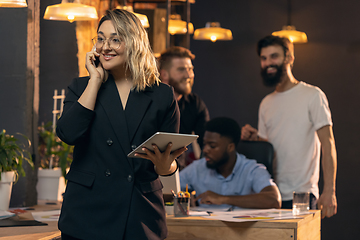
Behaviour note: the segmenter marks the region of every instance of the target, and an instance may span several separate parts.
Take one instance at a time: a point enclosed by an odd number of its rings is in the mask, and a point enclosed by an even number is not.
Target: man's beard
[[[224,153],[220,160],[216,162],[211,163],[207,162],[206,161],[206,166],[211,169],[216,169],[221,166],[228,162],[229,158],[229,154],[226,152],[224,152]]]
[[[279,65],[281,66],[275,65],[271,65],[263,69],[261,69],[261,75],[263,79],[263,84],[268,87],[274,87],[279,83],[281,82],[281,78],[283,74],[284,70],[284,64]],[[267,69],[271,67],[276,68],[276,70],[275,74],[269,74],[267,73]]]
[[[185,89],[181,87],[178,87],[183,83],[175,81],[174,79],[170,77],[169,79],[169,83],[172,87],[173,86],[175,92],[181,95],[187,95],[191,93],[192,89],[191,81],[187,86],[186,89]],[[180,81],[188,81],[188,79],[183,79]]]

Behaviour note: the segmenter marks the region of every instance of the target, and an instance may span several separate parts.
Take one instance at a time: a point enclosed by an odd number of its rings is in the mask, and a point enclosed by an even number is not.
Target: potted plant
[[[61,200],[65,187],[65,177],[67,170],[72,162],[72,158],[73,146],[70,146],[60,140],[56,135],[52,122],[48,122],[47,124],[42,124],[39,128],[39,145],[40,167],[38,170],[38,184],[37,182],[38,199],[45,200]]]
[[[17,133],[25,139],[28,146],[24,143],[20,141],[12,135],[6,134],[6,130],[4,128],[0,133],[0,192],[0,210],[8,210],[9,206],[13,182],[17,182],[19,176],[25,176],[25,172],[22,165],[25,160],[27,162],[33,167],[32,157],[30,152],[25,149],[30,148],[31,142],[24,134]]]

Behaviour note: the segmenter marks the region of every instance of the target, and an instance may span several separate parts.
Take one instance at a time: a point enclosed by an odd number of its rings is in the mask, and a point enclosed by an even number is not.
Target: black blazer
[[[138,158],[128,158],[127,154],[149,137],[158,131],[167,132],[179,132],[179,112],[177,103],[172,90],[168,85],[160,83],[159,86],[148,87],[142,92],[131,91],[124,112],[114,80],[111,75],[99,90],[94,112],[80,105],[77,101],[87,85],[89,77],[75,79],[69,87],[64,103],[63,113],[57,124],[57,133],[61,140],[71,145],[75,145],[72,164],[66,177],[68,181],[64,195],[62,209],[59,221],[59,229],[64,233],[82,239],[163,239],[167,236],[167,232],[162,190],[162,185],[151,161]]]

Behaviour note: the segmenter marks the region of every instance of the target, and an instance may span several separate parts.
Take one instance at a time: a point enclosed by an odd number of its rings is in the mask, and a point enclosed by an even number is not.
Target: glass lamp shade
[[[27,5],[26,0],[0,0],[0,7],[14,8],[18,8],[27,7]]]
[[[194,35],[194,39],[197,40],[212,40],[210,41],[215,42],[218,40],[231,40],[233,39],[231,30],[222,28],[220,27],[220,23],[216,22],[207,22],[205,28],[197,29],[195,30]]]
[[[93,7],[75,2],[74,3],[70,3],[66,0],[62,0],[61,4],[53,5],[47,7],[44,15],[44,19],[52,20],[67,21],[71,22],[76,21],[82,21],[97,20],[98,18],[97,12],[95,7]]]
[[[170,19],[169,22],[168,30],[171,35],[178,34],[186,34],[187,32],[186,21],[179,20],[175,19]],[[194,28],[192,23],[189,23],[188,26],[189,32],[191,35],[194,31]]]
[[[146,15],[138,13],[133,12],[133,14],[139,18],[143,27],[145,28],[149,28],[150,27],[148,19]]]
[[[296,43],[304,43],[308,42],[307,37],[307,35],[303,32],[297,31],[295,27],[291,25],[286,25],[288,26],[283,26],[283,29],[280,31],[273,32],[272,35],[281,37],[285,37],[289,39],[291,42]]]
[[[115,8],[125,10],[132,13],[137,17],[138,17],[141,22],[142,26],[145,28],[149,28],[150,26],[147,16],[143,14],[137,13],[136,14],[133,10],[133,7],[131,6],[118,6]]]

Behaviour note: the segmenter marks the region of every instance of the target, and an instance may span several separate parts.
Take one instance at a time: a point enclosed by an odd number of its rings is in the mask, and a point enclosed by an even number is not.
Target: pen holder
[[[190,200],[190,198],[180,197],[175,197],[174,200],[174,216],[177,217],[185,217],[189,216]]]

